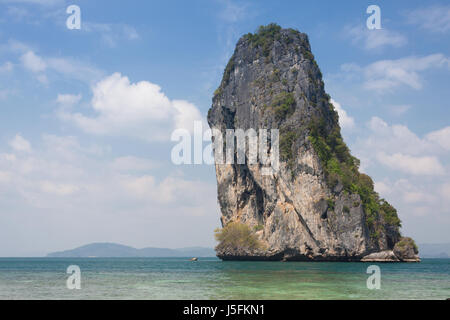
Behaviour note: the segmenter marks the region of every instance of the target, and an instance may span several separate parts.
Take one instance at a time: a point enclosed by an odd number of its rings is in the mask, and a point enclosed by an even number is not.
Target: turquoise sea
[[[381,289],[367,290],[366,282],[370,274],[365,273],[370,263],[288,262],[224,262],[214,258],[202,258],[197,262],[188,261],[188,258],[0,258],[0,299],[445,299],[450,298],[450,259],[423,259],[422,263],[377,264],[381,269]],[[68,290],[65,282],[69,276],[66,272],[68,265],[79,265],[81,272],[81,290]]]

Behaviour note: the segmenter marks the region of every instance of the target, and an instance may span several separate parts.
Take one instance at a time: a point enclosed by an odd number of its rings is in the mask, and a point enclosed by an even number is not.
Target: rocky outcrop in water
[[[413,239],[412,239],[408,237],[405,237],[400,239],[400,241],[396,243],[393,249],[393,252],[398,259],[405,262],[416,262],[420,261],[418,254],[418,248]]]
[[[263,164],[216,164],[216,172],[222,227],[232,222],[245,224],[253,230],[262,245],[257,249],[246,250],[245,246],[217,246],[217,256],[225,260],[289,260],[358,261],[370,254],[389,251],[389,255],[383,254],[390,262],[416,258],[404,249],[399,257],[394,249],[400,238],[400,221],[394,208],[374,191],[372,178],[359,172],[359,160],[353,157],[341,137],[338,116],[325,91],[321,73],[312,53],[307,35],[291,29],[281,29],[278,25],[271,24],[260,28],[257,33],[244,35],[238,42],[234,53],[225,69],[222,81],[213,98],[213,103],[208,115],[209,125],[225,134],[225,129],[279,129],[280,168],[268,175],[263,174]],[[269,153],[273,152],[275,144],[270,141],[267,147]]]

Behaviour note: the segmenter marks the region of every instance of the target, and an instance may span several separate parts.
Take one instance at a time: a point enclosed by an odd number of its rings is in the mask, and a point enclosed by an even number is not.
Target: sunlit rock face
[[[279,129],[279,169],[264,175],[265,163],[249,164],[215,164],[222,225],[235,221],[246,224],[253,229],[263,245],[261,249],[246,251],[243,247],[216,251],[219,258],[226,260],[304,260],[359,261],[368,254],[393,249],[400,236],[395,208],[388,217],[378,204],[371,205],[370,200],[379,201],[378,196],[373,190],[373,183],[369,177],[358,173],[359,161],[351,156],[341,138],[337,115],[325,91],[321,73],[312,53],[307,35],[291,29],[282,29],[275,25],[260,28],[258,33],[243,36],[238,42],[224,73],[223,79],[213,98],[212,106],[208,114],[209,125],[225,134],[225,129]],[[324,140],[331,141],[332,158],[328,159],[321,152],[319,143],[311,138],[313,127],[319,125]],[[269,154],[275,150],[270,140],[266,149]],[[364,183],[369,184],[367,191],[362,187]],[[344,173],[336,173],[342,166]],[[365,194],[369,189],[370,198]],[[332,141],[342,141],[338,145]],[[334,134],[335,138],[326,138]]]

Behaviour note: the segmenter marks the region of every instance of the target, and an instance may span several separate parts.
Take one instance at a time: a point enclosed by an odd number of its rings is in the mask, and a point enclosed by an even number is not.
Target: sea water
[[[367,289],[367,279],[372,275],[367,273],[367,268],[375,263],[317,262],[250,262],[224,261],[214,258],[201,258],[195,263],[186,258],[0,258],[0,299],[445,299],[450,298],[450,259],[423,259],[421,263],[379,263],[381,274],[381,289]],[[81,289],[68,289],[66,282],[71,275],[65,272],[70,265],[80,266]]]

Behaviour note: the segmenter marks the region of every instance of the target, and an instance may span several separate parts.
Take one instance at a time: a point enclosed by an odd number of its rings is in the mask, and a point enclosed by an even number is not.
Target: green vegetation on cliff
[[[400,259],[404,260],[413,259],[419,252],[418,248],[416,244],[412,238],[406,237],[402,237],[395,245],[393,249],[394,254]]]
[[[214,231],[215,233],[215,238],[219,243],[216,248],[222,250],[234,250],[238,249],[243,250],[254,250],[261,249],[263,246],[255,234],[248,225],[238,222],[230,222],[222,228],[218,228]]]
[[[284,92],[282,92],[275,96],[272,102],[271,106],[275,115],[275,119],[278,121],[282,120],[288,117],[294,113],[295,109],[295,101],[294,97],[292,93]]]
[[[261,47],[264,56],[268,58],[274,40],[279,40],[281,36],[280,35],[281,27],[274,23],[272,23],[266,26],[260,26],[255,34],[249,33],[243,37],[249,40],[253,48],[254,47]]]
[[[338,123],[338,115],[331,103],[328,105],[332,114],[334,124],[331,129],[327,128],[324,117],[313,119],[310,124],[309,129],[309,139],[321,161],[328,186],[333,190],[338,184],[342,184],[343,190],[349,193],[354,193],[359,194],[366,214],[366,224],[371,232],[372,238],[377,239],[382,231],[384,231],[384,224],[378,223],[380,215],[385,224],[395,227],[400,227],[401,223],[396,210],[385,199],[380,199],[378,194],[374,189],[374,184],[371,178],[367,175],[359,172],[359,167],[360,161],[351,155],[349,149],[343,140],[340,131]]]
[[[265,26],[261,25],[255,33],[249,33],[243,36],[243,39],[249,41],[252,48],[259,48],[262,50],[256,54],[259,56],[261,52],[267,64],[269,61],[270,53],[274,43],[274,41],[279,41],[287,46],[293,42],[293,37],[299,36],[300,32],[293,29],[289,29],[289,35],[282,34],[282,27],[275,23],[271,23]],[[228,84],[232,73],[235,67],[234,62],[234,53],[226,65],[223,75],[222,81],[219,87],[214,91],[214,96],[221,94],[223,87]],[[306,39],[300,46],[296,46],[294,50],[298,53],[301,52],[302,56],[306,59],[310,60],[317,68],[317,64],[314,59],[314,55],[311,53],[308,42]],[[276,70],[274,70],[273,78],[272,80],[276,79]],[[281,81],[287,83],[287,79],[280,80],[279,78],[275,81]]]
[[[314,259],[358,259],[361,254],[379,251],[393,250],[401,237],[399,230],[401,223],[395,209],[375,192],[374,183],[368,175],[359,172],[360,161],[352,155],[341,135],[338,115],[325,91],[322,75],[313,54],[306,34],[272,24],[259,28],[255,34],[249,34],[240,39],[232,56],[224,71],[222,82],[213,99],[212,111],[208,115],[208,121],[211,127],[230,128],[279,129],[280,172],[268,178],[270,183],[260,184],[261,171],[258,167],[233,165],[233,171],[216,165],[216,174],[219,194],[218,198],[222,213],[222,221],[234,221],[215,231],[218,256],[224,259],[303,259],[305,255]],[[304,230],[300,223],[293,227],[290,222],[291,213],[298,216],[301,223],[315,224],[320,216],[320,223],[326,225],[326,229],[309,228],[312,236],[298,241]],[[279,210],[290,214],[280,215]],[[362,241],[352,241],[355,237]],[[300,187],[302,194],[297,194]]]
[[[279,144],[280,150],[280,156],[281,160],[285,161],[289,161],[290,167],[293,161],[294,155],[292,148],[292,146],[295,141],[298,137],[298,134],[294,131],[286,131],[282,130],[280,136],[280,140]]]
[[[299,30],[289,29],[289,35],[283,36],[281,32],[282,28],[278,24],[274,23],[271,23],[265,26],[261,25],[255,33],[249,33],[244,36],[244,39],[249,40],[252,47],[255,48],[261,48],[263,56],[268,60],[274,41],[280,41],[286,45],[290,45],[293,41],[293,37],[300,35]],[[299,48],[297,45],[295,48],[296,53],[302,52],[301,53],[305,59],[308,59],[315,63],[313,54],[312,54],[307,45],[303,45]]]
[[[396,243],[396,249],[400,251],[403,250],[408,250],[406,249],[411,248],[413,249],[415,254],[418,254],[419,252],[418,247],[413,239],[409,237],[402,237],[399,242]]]

